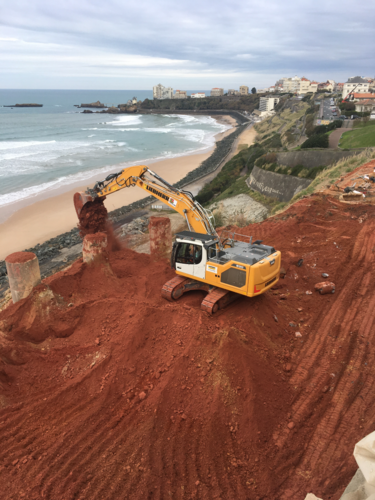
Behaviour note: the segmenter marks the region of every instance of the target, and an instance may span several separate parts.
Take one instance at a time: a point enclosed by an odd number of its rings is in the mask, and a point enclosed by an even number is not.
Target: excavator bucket
[[[74,204],[77,215],[79,218],[82,209],[84,205],[88,202],[92,202],[93,200],[92,196],[87,194],[84,192],[75,192],[73,200],[74,200]]]

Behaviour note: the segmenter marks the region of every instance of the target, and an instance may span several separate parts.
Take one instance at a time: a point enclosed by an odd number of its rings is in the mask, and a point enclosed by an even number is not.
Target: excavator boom
[[[96,183],[93,189],[88,188],[85,192],[74,193],[74,204],[78,217],[84,205],[88,202],[100,197],[105,197],[122,189],[132,186],[138,186],[156,198],[165,203],[184,217],[190,230],[200,233],[213,235],[217,236],[214,227],[214,222],[212,214],[198,203],[188,191],[180,190],[170,184],[146,166],[142,165],[125,168],[121,172],[108,175],[104,180]]]

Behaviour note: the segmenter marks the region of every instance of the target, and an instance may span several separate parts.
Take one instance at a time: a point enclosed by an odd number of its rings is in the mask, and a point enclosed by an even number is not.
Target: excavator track
[[[201,304],[201,309],[207,312],[211,315],[215,314],[220,309],[222,309],[239,297],[239,295],[224,289],[218,288],[199,281],[181,276],[177,276],[166,283],[162,289],[162,297],[171,302],[178,299],[185,293],[192,290],[199,290],[208,291],[207,295]]]
[[[201,304],[201,309],[207,312],[211,315],[215,314],[218,310],[223,309],[232,302],[236,300],[240,295],[230,291],[215,287],[210,293],[209,292]]]

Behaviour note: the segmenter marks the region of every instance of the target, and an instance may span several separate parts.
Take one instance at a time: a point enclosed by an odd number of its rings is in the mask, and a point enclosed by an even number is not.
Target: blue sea
[[[19,207],[20,203],[24,206],[85,184],[88,179],[102,180],[109,172],[116,171],[116,165],[121,164],[121,169],[126,165],[145,163],[152,160],[170,158],[206,150],[214,144],[214,136],[230,127],[208,116],[150,115],[136,115],[82,114],[74,105],[99,101],[107,105],[116,105],[125,103],[134,96],[139,100],[152,99],[152,91],[125,91],[21,90],[0,90],[0,218],[1,222]],[[2,106],[17,103],[34,103],[43,104],[43,108],[7,108]]]

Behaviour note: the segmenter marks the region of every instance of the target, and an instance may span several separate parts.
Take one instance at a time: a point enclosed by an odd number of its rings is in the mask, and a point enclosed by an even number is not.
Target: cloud
[[[51,2],[44,0],[13,0],[2,7],[0,19],[0,59],[3,88],[27,88],[31,84],[36,88],[60,88],[62,82],[66,88],[86,88],[89,78],[96,78],[96,88],[107,88],[109,77],[121,88],[148,88],[159,82],[179,88],[209,88],[213,86],[236,87],[241,84],[260,86],[271,85],[279,77],[297,74],[320,80],[331,78],[342,81],[352,74],[369,74],[374,66],[375,58],[371,43],[375,6],[373,2],[362,3],[360,9],[354,9],[351,1],[298,0],[286,4],[270,0],[262,3],[251,0],[246,2],[232,1],[175,3],[170,0],[127,2],[112,0],[105,2],[90,0]]]

